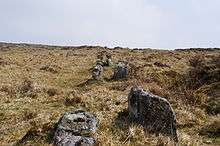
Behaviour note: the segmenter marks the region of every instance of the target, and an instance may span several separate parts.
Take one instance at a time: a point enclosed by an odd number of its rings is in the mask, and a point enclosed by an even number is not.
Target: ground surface
[[[207,102],[212,97],[215,101],[219,101],[220,93],[220,81],[216,74],[211,79],[216,78],[211,82],[203,82],[196,87],[189,88],[184,84],[190,81],[184,79],[193,65],[193,60],[190,66],[190,60],[199,56],[202,59],[208,60],[220,57],[220,49],[201,49],[179,50],[171,51],[147,49],[142,50],[122,48],[111,49],[99,47],[91,47],[87,46],[79,47],[58,47],[37,45],[17,44],[10,44],[0,43],[0,50],[0,145],[5,146],[14,144],[21,145],[51,145],[53,134],[53,127],[62,114],[64,112],[72,109],[81,108],[95,113],[99,121],[99,130],[95,136],[97,140],[97,145],[172,145],[172,141],[168,138],[164,136],[157,137],[154,135],[144,133],[143,128],[138,125],[129,123],[128,117],[126,112],[127,104],[127,96],[130,90],[133,85],[140,85],[145,89],[153,93],[168,99],[177,115],[178,132],[180,145],[220,145],[219,134],[220,122],[218,114],[213,114],[211,109],[207,109]],[[112,67],[105,67],[102,77],[99,81],[95,81],[91,80],[91,68],[95,65],[97,54],[103,51],[111,54],[113,62],[120,60],[126,60],[131,64],[132,72],[129,78],[125,80],[117,81],[111,80],[112,72]],[[218,69],[219,63],[217,59],[214,70]],[[218,102],[214,106],[218,108],[219,104]]]

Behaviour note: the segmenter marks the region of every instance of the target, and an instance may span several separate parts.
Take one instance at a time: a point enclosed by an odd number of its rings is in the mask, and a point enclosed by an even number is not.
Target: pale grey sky
[[[159,48],[177,48],[200,47],[220,47],[220,0],[0,0],[0,42],[18,42],[35,43],[57,45],[98,45],[111,47],[120,46],[124,47]]]

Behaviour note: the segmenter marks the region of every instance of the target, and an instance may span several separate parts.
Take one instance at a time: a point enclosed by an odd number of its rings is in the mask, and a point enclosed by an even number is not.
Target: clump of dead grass
[[[38,126],[34,124],[33,125],[26,133],[21,139],[14,144],[15,146],[32,145],[45,145],[45,141],[46,143],[47,141],[48,145],[52,144],[55,131],[56,124],[50,123],[45,123],[44,125]]]
[[[75,90],[72,91],[68,93],[67,94],[64,100],[64,104],[67,106],[72,106],[78,104],[83,103],[82,95],[80,95],[80,93]]]
[[[9,65],[10,63],[6,61],[2,58],[0,56],[0,66],[4,66],[3,67],[6,65]]]
[[[33,91],[34,87],[33,86],[33,81],[32,81],[28,79],[23,79],[25,80],[21,83],[22,84],[18,86],[18,92],[21,93],[26,93],[30,91]]]
[[[30,109],[26,109],[23,114],[23,120],[26,121],[33,119],[37,117],[37,112],[29,110]]]
[[[6,93],[11,97],[15,95],[16,94],[16,90],[13,86],[9,85],[3,85],[0,89],[1,92],[5,92]]]
[[[43,66],[39,69],[41,70],[53,73],[58,73],[58,70],[61,68],[56,65],[47,65],[49,64]]]
[[[59,89],[54,88],[51,88],[47,89],[46,93],[50,96],[60,95],[58,94],[60,94],[58,90]]]
[[[164,63],[160,62],[155,62],[154,65],[158,67],[166,67],[170,68],[170,66]]]
[[[117,81],[119,82],[112,83],[112,84],[109,88],[110,90],[123,91],[124,91],[129,88],[132,84],[132,82],[127,81],[121,82]]]
[[[218,63],[220,56],[214,56],[210,58],[205,58],[202,56],[196,56],[189,60],[190,64],[190,68],[187,75],[188,79],[186,81],[189,83],[185,85],[189,88],[196,89],[197,89],[202,86],[208,84],[210,84],[217,81],[220,81],[220,67]]]
[[[201,92],[200,93],[200,88],[204,87],[205,86],[215,84],[215,83],[220,81],[220,68],[218,64],[218,60],[219,56],[213,56],[209,58],[204,58],[203,56],[197,55],[199,56],[193,56],[193,57],[189,59],[189,67],[187,71],[187,72],[181,74],[172,72],[165,72],[166,77],[167,75],[170,77],[165,80],[162,82],[167,84],[169,89],[173,91],[177,94],[179,94],[179,97],[182,97],[184,102],[187,104],[201,105],[208,100],[208,95]],[[196,91],[199,90],[199,92]]]
[[[210,122],[203,126],[201,127],[203,128],[201,128],[199,133],[202,135],[205,135],[211,137],[216,137],[214,138],[220,137],[220,117],[218,116],[216,117]]]

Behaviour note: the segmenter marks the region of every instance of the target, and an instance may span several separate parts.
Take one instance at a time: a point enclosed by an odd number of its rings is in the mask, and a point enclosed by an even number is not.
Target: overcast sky
[[[58,45],[98,45],[112,47],[118,46],[136,48],[134,47],[147,48],[177,48],[200,47],[220,47],[220,0],[0,0],[0,42],[17,42],[36,43]]]

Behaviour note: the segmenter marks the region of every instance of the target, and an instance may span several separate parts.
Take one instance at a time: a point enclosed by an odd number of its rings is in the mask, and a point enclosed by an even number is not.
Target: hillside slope
[[[145,134],[141,126],[129,123],[126,111],[127,105],[127,97],[130,90],[133,85],[139,85],[150,92],[168,99],[177,115],[177,128],[180,141],[180,145],[220,145],[220,119],[219,114],[220,106],[219,102],[220,94],[220,49],[199,49],[177,50],[172,51],[164,50],[142,49],[115,48],[113,49],[98,47],[85,46],[79,47],[66,47],[20,44],[12,44],[0,43],[0,50],[0,145],[9,145],[17,143],[17,145],[51,145],[53,134],[53,128],[63,112],[77,108],[81,108],[95,113],[99,121],[99,128],[96,137],[98,145],[170,145],[173,143],[167,137],[163,136],[156,137],[155,135]],[[132,69],[132,73],[127,80],[115,81],[111,80],[112,72],[112,67],[105,67],[103,74],[101,79],[97,81],[91,80],[91,68],[95,65],[97,54],[104,51],[112,55],[113,62],[120,60],[127,60],[130,64]]]

